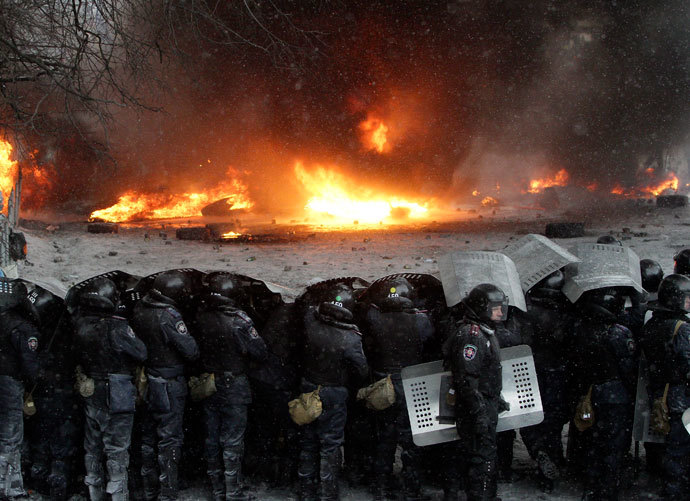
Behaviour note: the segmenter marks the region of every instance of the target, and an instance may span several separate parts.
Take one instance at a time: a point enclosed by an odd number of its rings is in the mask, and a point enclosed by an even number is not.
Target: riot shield
[[[517,269],[511,258],[506,255],[497,252],[479,251],[457,251],[438,258],[438,265],[446,301],[448,308],[457,304],[475,287],[483,283],[490,283],[500,288],[508,298],[509,304],[526,312],[526,304]]]
[[[682,416],[682,422],[687,432],[690,434],[690,408],[689,408],[684,411],[684,412]]]
[[[0,311],[3,311],[12,308],[20,303],[23,299],[24,295],[26,292],[25,286],[19,281],[15,279],[4,277],[0,277]]]
[[[633,441],[640,442],[665,443],[665,436],[656,433],[651,429],[650,422],[650,415],[651,411],[650,404],[650,400],[648,394],[649,372],[644,355],[640,356],[636,395],[634,419],[632,431]]]
[[[581,243],[571,250],[581,261],[577,265],[577,273],[573,276],[568,277],[563,287],[563,292],[571,302],[575,303],[584,292],[600,288],[611,287],[632,287],[640,293],[646,293],[642,287],[639,258],[631,248],[614,245],[587,243]]]
[[[536,234],[529,234],[500,251],[512,259],[519,274],[522,289],[525,293],[544,278],[569,264],[581,262],[579,258],[546,237]]]
[[[459,438],[447,405],[442,404],[446,394],[443,389],[447,386],[450,372],[443,369],[443,364],[441,360],[403,368],[401,375],[414,444],[423,446],[452,441]],[[526,344],[501,349],[502,380],[503,386],[502,396],[510,405],[510,410],[499,414],[497,432],[539,424],[543,420],[543,411],[535,367],[531,350]]]

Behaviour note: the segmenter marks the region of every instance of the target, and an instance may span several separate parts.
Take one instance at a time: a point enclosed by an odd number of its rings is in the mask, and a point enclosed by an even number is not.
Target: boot
[[[60,460],[55,460],[53,462],[50,474],[47,479],[47,482],[50,488],[50,496],[51,500],[59,501],[63,501],[67,499],[67,492],[69,472],[67,462]]]
[[[551,459],[545,451],[539,451],[536,458],[538,466],[539,472],[547,479],[552,480],[556,480],[561,475],[557,466]]]
[[[144,444],[141,448],[141,477],[144,493],[145,500],[150,501],[157,499],[160,489],[158,467],[154,449],[149,445]]]
[[[386,488],[388,484],[388,475],[384,474],[380,474],[376,476],[376,480],[372,483],[371,490],[374,501],[384,501],[388,499]]]
[[[172,446],[161,450],[158,457],[159,466],[161,474],[159,479],[160,483],[160,501],[171,501],[177,499],[179,490],[178,481],[178,465],[181,454],[181,448]]]
[[[211,482],[212,493],[214,501],[225,501],[225,484],[223,470],[220,462],[209,462],[207,464],[207,474]]]
[[[226,500],[231,501],[250,501],[253,497],[244,491],[240,483],[240,479],[241,459],[224,459],[225,470],[224,477],[225,482]]]
[[[321,497],[321,501],[337,501],[340,499],[339,494],[339,473],[342,460],[341,459],[340,451],[338,450],[326,457],[322,457],[320,463]]]
[[[299,481],[299,501],[318,501],[317,488],[317,483],[315,478],[301,477]]]

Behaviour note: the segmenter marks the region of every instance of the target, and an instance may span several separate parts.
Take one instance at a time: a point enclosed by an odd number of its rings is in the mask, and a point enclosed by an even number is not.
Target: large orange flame
[[[658,196],[662,194],[667,190],[677,191],[679,185],[679,181],[675,173],[669,172],[664,180],[656,183],[641,187],[633,188],[625,188],[619,184],[615,185],[611,192],[613,194],[621,195],[627,197],[650,196]],[[650,174],[653,172],[648,169],[644,173]]]
[[[0,189],[4,202],[4,210],[7,211],[7,200],[13,188],[18,176],[18,162],[12,160],[12,153],[13,149],[10,143],[0,139]]]
[[[120,197],[117,203],[110,207],[92,212],[90,216],[91,220],[97,219],[109,222],[123,222],[138,219],[165,219],[200,216],[203,208],[211,203],[225,198],[232,209],[247,209],[252,207],[253,203],[248,195],[248,188],[238,179],[233,178],[205,192],[191,192],[171,195],[167,194],[151,194],[128,191]],[[235,169],[228,168],[228,177],[236,175]]]
[[[387,136],[389,129],[382,120],[371,115],[369,115],[366,120],[360,123],[359,127],[362,132],[362,140],[366,150],[375,150],[379,153],[383,153],[390,150],[390,145],[387,138]]]
[[[311,195],[305,207],[311,214],[312,218],[325,225],[332,224],[372,223],[389,222],[402,218],[417,219],[424,218],[428,212],[428,203],[421,203],[405,200],[395,196],[382,193],[376,193],[347,178],[335,170],[319,166],[308,172],[301,163],[297,162],[294,169],[297,178]]]
[[[530,181],[528,191],[526,192],[534,194],[540,193],[545,188],[556,186],[566,186],[569,179],[569,174],[565,169],[561,169],[553,176],[548,176],[542,179],[535,179]]]

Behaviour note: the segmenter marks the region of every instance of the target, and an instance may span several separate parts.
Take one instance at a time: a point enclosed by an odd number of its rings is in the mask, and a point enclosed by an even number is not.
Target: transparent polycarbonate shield
[[[424,446],[456,440],[458,437],[452,413],[441,399],[446,399],[446,390],[451,373],[443,370],[443,361],[435,361],[402,369],[402,380],[414,443],[419,446]],[[501,349],[503,389],[502,396],[510,404],[510,410],[502,412],[499,416],[497,431],[515,429],[540,423],[543,419],[543,409],[531,350],[527,344]]]
[[[529,234],[500,251],[512,259],[519,274],[522,289],[525,293],[545,277],[569,264],[580,262],[580,259],[545,236],[534,234]]]
[[[645,357],[641,356],[639,363],[635,408],[632,435],[634,441],[641,442],[664,443],[666,437],[653,431],[650,426],[651,415],[650,403],[648,393],[649,373]]]
[[[641,293],[645,293],[641,283],[641,277],[639,259],[636,253],[629,248],[615,245],[588,243],[582,243],[570,250],[582,261],[577,266],[577,274],[567,278],[563,288],[563,292],[571,302],[576,302],[583,293],[595,289],[607,287],[618,287],[623,286],[632,287]]]
[[[451,307],[459,303],[476,286],[485,283],[490,283],[500,288],[508,298],[509,304],[526,312],[526,304],[517,269],[511,258],[498,252],[478,251],[457,251],[443,256],[438,259],[439,271],[447,306]]]

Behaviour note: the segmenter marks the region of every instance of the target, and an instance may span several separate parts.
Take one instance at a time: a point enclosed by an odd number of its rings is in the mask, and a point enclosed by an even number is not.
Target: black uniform
[[[212,483],[214,500],[242,500],[247,498],[240,485],[240,478],[244,447],[244,438],[247,421],[247,410],[252,398],[247,374],[249,359],[263,361],[267,355],[266,346],[246,313],[224,302],[221,296],[215,295],[197,312],[196,321],[203,371],[215,374],[216,393],[204,400],[204,417],[207,434],[205,444],[207,471]]]
[[[21,470],[20,449],[23,438],[23,418],[24,380],[33,385],[39,374],[39,367],[37,352],[40,335],[38,329],[17,308],[0,312],[0,498],[25,495]]]
[[[531,297],[528,306],[528,313],[531,329],[530,347],[532,348],[542,402],[544,419],[540,424],[520,429],[520,434],[531,457],[538,461],[540,480],[548,490],[552,489],[551,481],[560,473],[553,467],[562,467],[564,463],[563,453],[562,430],[572,417],[572,406],[569,392],[568,363],[570,342],[568,338],[572,331],[573,317],[570,304],[564,296],[560,295],[558,299],[545,297]]]
[[[593,426],[580,434],[580,442],[584,454],[583,461],[585,480],[585,499],[600,500],[617,499],[620,479],[619,472],[623,455],[628,445],[629,407],[634,398],[637,367],[635,355],[635,345],[629,329],[591,317],[583,320],[575,325],[575,336],[576,348],[573,358],[575,375],[581,396],[586,394],[591,385],[592,390],[591,397],[595,417]]]
[[[288,405],[299,383],[301,338],[298,326],[297,304],[293,303],[280,305],[269,317],[260,333],[268,348],[268,354],[264,362],[250,364],[249,375],[252,391],[252,402],[247,432],[247,449],[245,465],[249,462],[256,472],[262,474],[275,484],[290,484],[296,475],[296,465],[299,454],[299,445],[297,441],[297,427],[289,416]]]
[[[322,501],[339,499],[338,477],[341,459],[340,448],[343,443],[347,412],[348,386],[359,386],[365,381],[368,373],[368,365],[362,348],[361,335],[356,325],[352,324],[353,316],[349,310],[331,303],[322,303],[319,307],[307,309],[304,319],[305,342],[303,360],[303,375],[300,391],[304,393],[313,391],[321,386],[322,415],[302,428],[300,460],[298,472],[302,499],[307,500],[317,499],[317,482],[320,478]]]
[[[375,380],[391,375],[395,390],[396,400],[392,406],[375,414],[378,431],[374,469],[375,476],[374,489],[377,496],[382,497],[384,488],[393,469],[396,448],[399,443],[402,447],[403,478],[405,483],[406,494],[411,497],[419,496],[421,484],[419,469],[420,450],[413,443],[406,402],[402,385],[401,372],[402,368],[427,361],[429,344],[434,340],[434,329],[428,314],[424,311],[414,309],[412,300],[402,297],[391,297],[381,301],[379,306],[372,304],[367,310],[363,325],[363,337],[365,352]]]
[[[154,289],[149,292],[134,308],[131,324],[137,336],[145,343],[148,353],[146,368],[148,382],[146,398],[147,411],[144,417],[142,436],[142,477],[146,499],[176,500],[178,492],[178,468],[183,440],[183,418],[187,388],[183,365],[198,358],[199,352],[196,341],[189,333],[181,315],[171,300]]]
[[[83,411],[79,397],[74,388],[74,376],[76,357],[71,345],[72,331],[71,324],[65,318],[57,325],[57,331],[53,334],[44,330],[42,346],[39,355],[44,376],[34,392],[33,396],[37,412],[33,418],[34,424],[30,438],[32,458],[31,475],[32,481],[48,485],[52,500],[66,499],[69,493],[68,484],[73,480],[77,457],[83,432]]]
[[[649,392],[651,401],[662,396],[666,384],[669,384],[667,399],[671,429],[666,439],[666,456],[664,468],[666,474],[665,495],[667,499],[686,499],[690,488],[687,481],[690,476],[690,436],[684,428],[681,418],[683,413],[690,405],[690,327],[684,312],[673,312],[655,311],[650,321],[646,324],[641,342],[643,351],[648,362],[650,373],[650,385]],[[682,321],[675,336],[673,334],[678,321]]]
[[[464,320],[456,324],[444,347],[445,367],[451,370],[456,394],[456,411],[457,429],[460,436],[459,446],[460,450],[459,461],[465,459],[468,463],[459,467],[466,470],[462,475],[465,479],[465,490],[468,500],[479,500],[494,499],[496,495],[496,428],[499,410],[503,410],[501,402],[502,378],[500,359],[500,347],[495,335],[495,330],[468,315]]]
[[[108,311],[82,310],[75,317],[75,348],[77,357],[86,375],[94,380],[94,394],[85,399],[86,428],[84,444],[86,473],[85,482],[89,489],[91,500],[100,500],[110,493],[112,500],[128,500],[127,470],[129,462],[128,449],[130,444],[135,405],[135,389],[133,378],[136,366],[146,360],[147,350],[143,342],[137,338],[125,319],[114,315]],[[108,480],[106,486],[103,464],[105,459]]]

